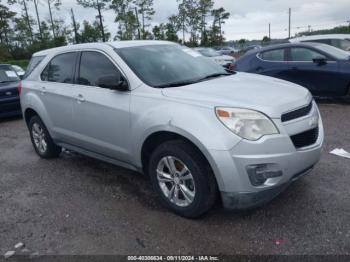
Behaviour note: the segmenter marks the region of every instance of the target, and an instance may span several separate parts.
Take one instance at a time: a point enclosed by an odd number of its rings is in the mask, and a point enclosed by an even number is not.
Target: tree
[[[268,45],[269,44],[271,40],[268,36],[264,36],[261,42],[262,45]]]
[[[146,32],[146,28],[149,27],[149,24],[146,24],[146,21],[150,21],[155,13],[155,11],[153,7],[153,0],[135,0],[135,3],[138,7],[138,11],[141,15],[142,25],[142,39],[147,39],[147,37],[149,34],[150,33]]]
[[[112,4],[109,6],[115,11],[116,15],[115,22],[119,23],[118,24],[118,30],[117,35],[114,39],[125,40],[130,40],[134,39],[137,34],[137,30],[139,29],[139,26],[137,18],[133,10],[130,6],[131,0],[112,0]]]
[[[214,4],[213,0],[199,0],[199,10],[201,18],[200,24],[201,36],[201,45],[204,46],[208,45],[208,32],[206,28],[207,23],[206,19],[208,14],[210,13],[212,9]]]
[[[85,8],[93,8],[97,10],[98,12],[98,14],[97,19],[98,17],[100,24],[100,28],[99,26],[102,36],[102,41],[105,42],[106,42],[105,28],[103,23],[102,10],[103,10],[107,7],[107,3],[108,3],[112,0],[77,0],[77,3]]]
[[[177,16],[173,15],[168,18],[168,22],[165,26],[166,28],[166,40],[175,42],[179,42],[179,39],[177,34],[180,29],[181,25],[178,23],[178,19]]]
[[[154,39],[157,40],[164,40],[166,39],[165,32],[165,27],[163,23],[159,24],[159,26],[154,26],[153,30],[151,31],[153,31]]]
[[[243,49],[247,41],[244,39],[240,39],[238,42],[239,45],[241,49]]]
[[[34,24],[31,18],[28,13],[27,2],[29,0],[8,0],[8,3],[11,5],[17,3],[22,6],[23,10],[25,14],[25,21],[27,24],[27,29],[28,29],[30,34],[30,38],[33,43],[34,39],[34,36],[32,28],[33,23]]]
[[[83,27],[80,33],[79,32],[80,37],[80,41],[83,43],[98,42],[102,40],[103,39],[102,32],[100,29],[100,25],[98,21],[94,21],[91,25],[88,21],[84,21],[83,23]],[[105,39],[109,39],[110,37],[110,33],[106,32],[105,33]]]
[[[222,26],[228,18],[229,18],[230,14],[228,11],[227,13],[223,7],[220,8],[212,10],[212,15],[214,18],[213,25],[213,29],[217,29],[215,27],[217,26],[219,30],[219,38],[220,36],[219,42],[221,45],[224,40],[223,37]]]
[[[9,8],[1,4],[0,5],[0,42],[3,44],[7,44],[5,45],[9,48],[10,43],[9,38],[9,34],[11,30],[10,25],[11,21],[12,21],[16,14],[16,13],[9,10]]]

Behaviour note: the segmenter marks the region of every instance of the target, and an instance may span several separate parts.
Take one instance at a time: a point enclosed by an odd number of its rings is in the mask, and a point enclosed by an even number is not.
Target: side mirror
[[[313,59],[313,62],[319,65],[322,65],[327,64],[327,59],[324,57],[317,57]]]
[[[128,84],[126,80],[121,76],[120,77],[113,75],[109,75],[111,76],[107,76],[101,77],[98,81],[98,86],[104,88],[117,90],[122,91],[127,91],[128,89]]]

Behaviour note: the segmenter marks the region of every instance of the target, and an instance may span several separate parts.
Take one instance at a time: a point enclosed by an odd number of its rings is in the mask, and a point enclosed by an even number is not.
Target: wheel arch
[[[185,141],[195,148],[196,150],[203,158],[208,164],[215,177],[218,187],[221,188],[223,187],[223,182],[221,177],[218,173],[218,169],[217,168],[214,160],[204,146],[198,140],[191,138],[185,134],[179,132],[171,131],[165,130],[167,131],[156,131],[148,135],[142,144],[140,152],[142,170],[144,174],[147,174],[148,166],[149,159],[152,152],[161,144],[167,141],[177,140],[181,140]]]

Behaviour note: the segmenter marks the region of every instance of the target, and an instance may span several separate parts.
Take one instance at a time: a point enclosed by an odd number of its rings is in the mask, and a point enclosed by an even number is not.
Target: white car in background
[[[229,55],[223,55],[221,54],[217,51],[212,48],[196,48],[194,49],[202,55],[209,58],[218,64],[230,70],[233,70],[235,61],[236,61],[235,58]]]
[[[314,42],[326,44],[339,48],[348,52],[350,52],[350,34],[331,34],[327,35],[319,35],[305,36],[297,38],[292,39],[288,40],[292,43],[305,42]]]
[[[21,79],[24,77],[25,73],[25,72],[20,66],[16,65],[11,65],[12,68],[20,78]]]

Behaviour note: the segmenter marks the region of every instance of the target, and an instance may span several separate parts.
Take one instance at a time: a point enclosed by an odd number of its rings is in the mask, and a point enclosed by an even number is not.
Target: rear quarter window
[[[24,78],[30,75],[34,70],[42,61],[45,57],[46,56],[33,56],[27,68],[26,72],[24,76]]]

